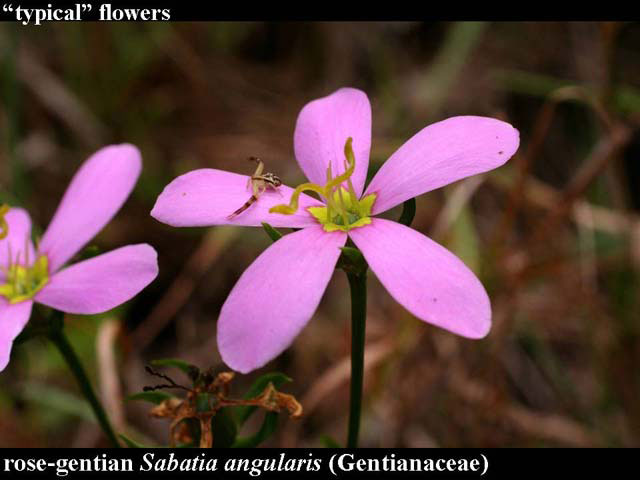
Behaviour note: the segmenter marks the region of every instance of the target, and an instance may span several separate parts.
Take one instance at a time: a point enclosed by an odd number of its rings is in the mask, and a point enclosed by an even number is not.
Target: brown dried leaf
[[[163,401],[158,405],[154,407],[150,410],[150,415],[157,418],[175,418],[179,409],[184,401],[178,398],[173,397]]]

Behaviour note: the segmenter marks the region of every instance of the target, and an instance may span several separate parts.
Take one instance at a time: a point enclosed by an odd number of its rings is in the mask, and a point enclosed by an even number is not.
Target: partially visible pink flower
[[[371,109],[367,95],[358,90],[345,88],[306,105],[299,115],[294,136],[296,159],[313,186],[301,186],[295,191],[293,200],[299,194],[299,205],[275,206],[283,201],[277,193],[268,191],[246,212],[230,220],[226,217],[247,200],[247,176],[211,169],[196,170],[175,179],[161,194],[152,212],[156,219],[174,226],[204,226],[228,224],[258,226],[263,222],[279,227],[303,228],[274,242],[245,270],[222,307],[218,323],[218,346],[223,359],[232,368],[245,373],[262,366],[286,349],[313,315],[331,277],[347,237],[361,250],[371,269],[394,298],[418,318],[468,338],[482,338],[488,333],[491,323],[490,301],[480,281],[456,256],[421,233],[393,221],[373,217],[409,199],[469,176],[500,167],[515,153],[519,144],[519,132],[507,123],[491,118],[472,116],[453,117],[426,127],[411,138],[386,161],[363,193],[368,168],[371,139]],[[323,203],[300,192],[308,190],[323,192]],[[282,186],[281,190],[286,199],[292,194],[292,189]]]
[[[34,301],[71,314],[96,314],[110,310],[129,300],[154,280],[158,272],[156,251],[148,244],[130,245],[65,267],[66,263],[77,253],[108,223],[121,207],[133,189],[141,170],[141,158],[138,149],[132,145],[122,144],[103,148],[90,157],[75,175],[37,249],[31,241],[31,223],[28,213],[20,208],[11,208],[4,216],[8,229],[8,235],[0,241],[0,372],[7,366],[14,338],[22,331],[29,319]]]

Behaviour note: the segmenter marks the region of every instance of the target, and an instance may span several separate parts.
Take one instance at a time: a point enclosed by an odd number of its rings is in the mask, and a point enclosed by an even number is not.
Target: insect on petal
[[[246,210],[230,219],[229,216],[245,205],[252,194],[252,190],[247,188],[248,176],[215,169],[201,169],[192,171],[174,179],[164,190],[158,198],[151,214],[157,220],[175,227],[189,227],[222,225],[261,226],[262,221],[276,227],[302,228],[316,223],[312,216],[304,208],[323,204],[304,193],[300,198],[301,208],[293,215],[269,213],[269,209],[275,205],[289,202],[293,189],[282,184],[275,190],[270,188],[265,190],[254,203],[249,206]]]

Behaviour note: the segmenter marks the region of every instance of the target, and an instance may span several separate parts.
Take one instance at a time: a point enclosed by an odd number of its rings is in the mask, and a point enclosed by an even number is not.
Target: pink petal
[[[366,194],[377,193],[377,197],[373,207],[373,214],[381,213],[409,199],[469,176],[485,172],[501,166],[515,153],[519,144],[519,132],[509,124],[492,118],[472,116],[461,116],[451,118],[425,127],[404,144],[384,163],[367,188]]]
[[[124,247],[75,264],[55,274],[50,281],[35,297],[35,301],[71,314],[95,314],[104,312],[114,308],[131,299],[156,278],[158,272],[157,253],[151,246],[143,244]]]
[[[288,204],[293,191],[290,187],[282,185],[275,190],[267,189],[248,209],[229,220],[228,216],[243,206],[252,197],[252,189],[246,186],[250,176],[214,169],[200,169],[181,175],[168,184],[158,198],[151,214],[155,219],[175,227],[188,227],[222,225],[260,226],[263,221],[275,227],[285,227],[298,228],[318,224],[304,208],[322,203],[305,194],[300,195],[299,210],[293,215],[269,213],[270,208],[278,204]]]
[[[418,318],[468,338],[482,338],[488,333],[491,323],[491,311],[490,302],[486,292],[479,280],[455,255],[419,232],[393,221],[375,218],[370,225],[350,231],[350,237],[362,252],[374,273],[396,301]]]
[[[2,297],[0,297],[0,371],[4,370],[9,362],[12,345],[14,340],[24,328],[30,318],[33,302],[27,301],[11,305]]]
[[[134,145],[122,144],[105,147],[93,154],[81,167],[72,180],[40,244],[40,251],[48,256],[51,273],[55,272],[90,241],[112,218],[122,206],[134,187],[141,170],[141,158],[139,150]]]
[[[0,241],[0,266],[5,268],[11,263],[19,263],[24,265],[28,255],[29,264],[32,264],[35,258],[35,252],[31,238],[31,221],[27,212],[20,208],[11,208],[5,217],[9,227],[8,236]],[[4,272],[0,269],[0,280],[5,278]],[[25,248],[29,249],[25,256]]]
[[[294,149],[297,160],[310,182],[322,185],[326,183],[327,168],[331,162],[333,176],[344,172],[344,145],[349,136],[353,138],[353,149],[356,161],[356,168],[352,178],[352,182],[358,196],[361,194],[365,183],[368,166],[371,141],[371,108],[367,95],[362,91],[351,88],[343,88],[330,95],[310,102],[302,109],[298,117],[294,137]]]
[[[287,348],[313,315],[331,277],[337,261],[347,237],[343,232],[326,233],[320,226],[313,226],[285,236],[270,246],[244,272],[230,293],[220,312],[217,337],[219,350],[225,363],[235,370],[245,373],[263,366]]]

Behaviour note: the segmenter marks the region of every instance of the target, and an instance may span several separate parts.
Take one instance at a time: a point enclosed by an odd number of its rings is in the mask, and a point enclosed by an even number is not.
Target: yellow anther
[[[348,167],[343,174],[336,177],[325,185],[325,192],[328,194],[333,191],[334,188],[340,185],[344,182],[350,179],[355,169],[355,157],[353,153],[352,146],[352,138],[350,137],[346,140],[344,151],[347,162]]]
[[[327,183],[323,186],[312,183],[305,183],[298,186],[294,191],[290,200],[289,205],[283,204],[272,207],[269,211],[271,213],[277,213],[291,215],[297,211],[300,194],[305,191],[313,191],[321,195],[330,203],[332,199],[334,189],[339,186],[344,182],[349,180],[355,169],[355,158],[352,148],[352,139],[350,136],[346,142],[344,151],[346,159],[346,169],[344,173],[332,179],[331,166],[330,164],[327,171]]]
[[[9,265],[6,271],[6,283],[0,285],[0,296],[4,297],[12,304],[18,303],[27,300],[31,298],[43,288],[49,281],[48,260],[46,256],[42,255],[35,260],[34,264],[29,266],[28,261],[25,266],[16,262]],[[25,252],[25,260],[28,258]]]
[[[372,223],[370,217],[373,204],[376,198],[375,194],[370,194],[360,200],[355,191],[351,178],[355,170],[355,157],[352,146],[352,140],[350,136],[346,141],[344,149],[344,173],[333,178],[331,163],[327,169],[327,177],[325,186],[309,183],[302,184],[295,189],[291,197],[289,204],[277,205],[269,209],[270,213],[294,214],[298,208],[300,194],[304,191],[312,191],[317,193],[325,199],[325,206],[310,207],[306,210],[329,232],[338,230],[345,231]]]
[[[9,226],[4,216],[9,212],[10,208],[8,204],[4,204],[0,206],[0,240],[1,240],[7,237],[9,232]]]
[[[298,186],[294,191],[291,197],[289,205],[283,204],[272,207],[269,211],[271,213],[279,213],[288,215],[292,215],[297,211],[298,207],[298,200],[301,193],[305,191],[313,191],[320,194],[320,195],[324,195],[324,189],[316,184],[310,183],[306,183]]]

